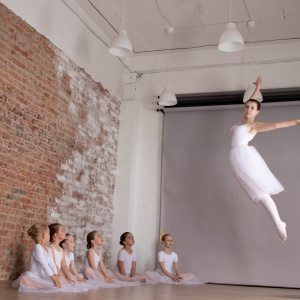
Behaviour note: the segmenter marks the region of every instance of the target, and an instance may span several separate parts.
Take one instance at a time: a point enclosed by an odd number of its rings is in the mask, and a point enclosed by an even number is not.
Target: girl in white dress
[[[186,274],[181,274],[179,269],[178,258],[177,254],[172,250],[173,242],[172,236],[169,234],[163,234],[161,241],[163,245],[163,250],[158,253],[158,257],[159,267],[155,272],[145,272],[150,280],[159,282],[163,283],[178,284],[193,285],[204,284],[196,276],[190,273]]]
[[[255,148],[251,146],[248,146],[248,142],[253,139],[256,134],[260,132],[264,132],[282,128],[300,125],[300,120],[295,120],[275,122],[266,123],[264,122],[255,122],[255,117],[260,113],[260,104],[256,99],[261,86],[262,81],[259,76],[255,82],[256,88],[249,100],[245,103],[244,110],[244,116],[242,122],[231,128],[231,139],[230,162],[231,167],[235,175],[242,186],[254,202],[260,202],[270,215],[274,223],[280,238],[283,243],[287,238],[286,229],[286,224],[281,220],[276,206],[273,200],[270,196],[279,193],[285,189],[271,172],[262,158]]]
[[[78,273],[75,263],[74,253],[75,245],[74,237],[70,234],[66,234],[66,239],[60,242],[59,246],[62,248],[64,253],[66,264],[69,270],[71,279],[74,281],[84,282],[85,280],[83,276],[83,274]]]
[[[98,231],[91,231],[87,236],[87,249],[85,266],[82,272],[85,278],[90,280],[94,280],[98,287],[111,288],[117,288],[122,286],[114,283],[114,279],[110,271],[106,269],[99,248],[103,243],[103,239]]]
[[[129,282],[137,282],[137,281],[145,283],[146,281],[146,274],[142,273],[136,273],[136,252],[131,247],[135,244],[135,240],[131,232],[126,232],[121,235],[119,244],[124,247],[118,252],[118,261],[113,273],[118,280]]]
[[[66,233],[63,225],[58,223],[54,223],[49,226],[50,232],[50,248],[51,246],[53,260],[57,268],[57,272],[60,280],[62,282],[63,288],[67,289],[71,292],[83,292],[88,291],[89,287],[81,282],[79,281],[72,280],[70,271],[66,263],[64,252],[60,246],[59,243],[65,239],[66,239]]]
[[[60,242],[66,238],[66,233],[64,228],[63,225],[62,225],[58,223],[54,223],[49,226],[50,232],[50,245],[52,252],[52,256],[55,264],[57,268],[57,272],[59,276],[61,282],[66,282],[70,284],[73,282],[71,278],[71,275],[68,268],[66,264],[65,257],[63,251],[59,245]]]
[[[13,287],[19,289],[19,291],[36,292],[58,292],[62,291],[56,268],[52,258],[51,249],[47,248],[47,245],[49,242],[50,237],[48,225],[44,224],[35,224],[30,227],[27,233],[33,239],[36,244],[33,248],[30,258],[30,262],[28,270],[24,273],[13,283]]]

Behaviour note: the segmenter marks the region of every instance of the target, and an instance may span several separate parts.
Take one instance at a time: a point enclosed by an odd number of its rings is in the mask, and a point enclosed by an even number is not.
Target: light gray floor
[[[218,285],[210,284],[195,286],[181,286],[157,284],[158,285],[142,285],[138,287],[124,287],[116,289],[102,289],[94,290],[84,293],[72,293],[68,294],[62,293],[57,294],[35,293],[24,293],[14,290],[11,286],[11,282],[7,281],[0,281],[0,300],[36,300],[40,299],[47,300],[77,300],[81,299],[90,300],[113,300],[117,299],[128,300],[181,300],[185,299],[198,300],[222,300],[269,300],[300,299],[300,289],[294,289],[257,287]]]

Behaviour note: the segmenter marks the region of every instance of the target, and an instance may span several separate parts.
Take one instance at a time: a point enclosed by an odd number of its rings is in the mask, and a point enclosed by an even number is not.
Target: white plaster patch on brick
[[[57,176],[57,180],[63,187],[63,194],[57,200],[57,206],[51,211],[50,221],[62,223],[70,233],[76,237],[76,250],[77,262],[83,263],[86,251],[86,236],[89,231],[98,230],[102,233],[105,241],[101,251],[107,263],[110,263],[110,241],[112,233],[113,203],[115,180],[117,140],[119,124],[120,103],[99,85],[92,80],[84,71],[76,66],[60,51],[56,50],[57,57],[55,61],[57,76],[61,83],[61,92],[65,98],[69,100],[69,113],[77,128],[77,132],[75,138],[76,142],[71,154],[61,166],[61,172]]]
[[[69,105],[69,108],[70,112],[71,112],[75,115],[77,115],[77,105],[76,107],[75,103],[71,102]]]
[[[65,182],[67,179],[65,176],[57,174],[56,177],[59,182]],[[62,169],[67,170],[65,168]]]

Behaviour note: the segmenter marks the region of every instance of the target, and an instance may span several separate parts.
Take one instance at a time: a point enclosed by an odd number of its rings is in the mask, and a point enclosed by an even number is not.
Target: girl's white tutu
[[[80,289],[84,289],[88,290],[93,289],[97,289],[99,288],[95,283],[93,280],[88,280],[84,279],[84,278],[83,274],[79,274],[79,277],[85,280],[83,281],[79,281],[77,277],[75,275],[71,274],[70,273],[70,277],[73,282],[73,284],[74,286],[79,288]]]
[[[82,272],[83,275],[85,279],[88,279],[88,282],[91,283],[98,288],[120,288],[121,286],[121,285],[114,283],[110,283],[106,282],[104,276],[99,272],[101,271],[96,271],[90,267],[85,267]]]
[[[186,274],[181,274],[182,278],[183,278],[182,281],[178,282],[174,282],[171,278],[162,273],[163,272],[159,269],[158,269],[154,272],[146,271],[145,273],[147,277],[147,281],[148,280],[153,283],[155,282],[158,283],[174,284],[176,285],[180,284],[181,285],[197,285],[204,284],[204,282],[202,282],[194,275],[190,273]]]
[[[113,273],[108,269],[107,270],[108,274],[110,277],[115,279],[113,283],[107,283],[104,278],[104,276],[99,272],[101,271],[96,271],[89,267],[87,267],[83,270],[83,274],[86,279],[88,279],[88,282],[93,284],[101,288],[118,288],[122,286],[138,286],[141,284],[138,282],[134,282],[122,281],[115,277]]]
[[[244,189],[253,201],[257,202],[267,195],[272,195],[277,194],[284,190],[282,185],[269,169],[265,162],[256,149],[252,146],[248,146],[248,141],[253,139],[254,135],[248,133],[246,127],[249,124],[235,125],[231,131],[232,138],[231,143],[231,148],[229,157],[232,170],[238,180]]]
[[[37,276],[29,271],[27,271],[20,275],[12,284],[13,288],[20,290],[18,291],[27,292],[58,292],[61,290],[60,289],[54,286],[54,284],[50,278],[44,278]]]
[[[87,286],[82,286],[80,287],[74,284],[63,283],[61,288],[57,288],[52,281],[48,276],[38,276],[29,271],[27,271],[22,274],[13,282],[12,286],[22,292],[47,292],[49,293],[64,292],[68,293],[73,292],[85,292],[92,288],[87,288]]]
[[[134,283],[134,285],[140,285],[140,283],[147,283],[147,277],[145,273],[138,273],[132,278],[128,277],[130,276],[123,275],[119,272],[118,271],[114,271],[113,274],[113,276],[115,280],[117,283],[122,282],[122,284],[123,286],[126,282],[131,284]]]

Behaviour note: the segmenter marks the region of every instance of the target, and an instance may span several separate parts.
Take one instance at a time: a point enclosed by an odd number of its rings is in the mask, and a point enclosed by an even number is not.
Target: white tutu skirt
[[[171,278],[162,273],[163,272],[159,269],[158,268],[155,272],[147,271],[145,273],[147,277],[147,281],[148,280],[153,283],[155,282],[157,283],[161,283],[181,285],[197,285],[204,284],[204,282],[202,282],[194,275],[190,273],[186,274],[181,274],[182,279],[183,277],[182,281],[178,282],[174,282]]]
[[[231,148],[229,158],[230,160],[230,164],[234,174],[252,200],[256,203],[261,199],[267,195],[273,195],[281,192],[285,189],[278,180],[272,173],[269,169],[265,162],[258,152],[253,146],[245,145],[241,145]]]
[[[23,273],[20,277],[13,282],[12,286],[17,289],[21,292],[36,292],[40,293],[49,292],[47,293],[65,292],[69,293],[71,292],[75,293],[88,291],[89,287],[88,289],[86,285],[81,285],[65,283],[62,284],[61,288],[57,288],[52,281],[49,276],[38,276],[34,274],[29,271]]]
[[[139,283],[146,283],[146,278],[145,274],[141,273],[136,274],[132,279],[129,275],[123,275],[119,272],[118,271],[114,271],[112,272],[113,278],[114,278],[116,283],[124,285],[128,285],[129,282],[129,286],[137,286],[141,284]]]
[[[104,277],[102,273],[99,271],[94,270],[90,267],[86,267],[82,272],[84,276],[84,278],[88,279],[88,282],[91,283],[99,288],[119,288],[122,286],[136,286],[140,285],[139,282],[130,282],[122,281],[118,279],[115,279],[114,282],[110,283],[106,282]],[[107,268],[108,275],[113,278],[114,276],[112,272],[108,269]]]
[[[80,289],[90,290],[93,289],[97,289],[99,288],[95,283],[93,280],[89,280],[85,279],[84,278],[83,274],[78,274],[80,278],[84,280],[85,281],[79,281],[77,277],[72,274],[69,275],[71,275],[70,277],[73,282],[72,285],[79,288]]]

